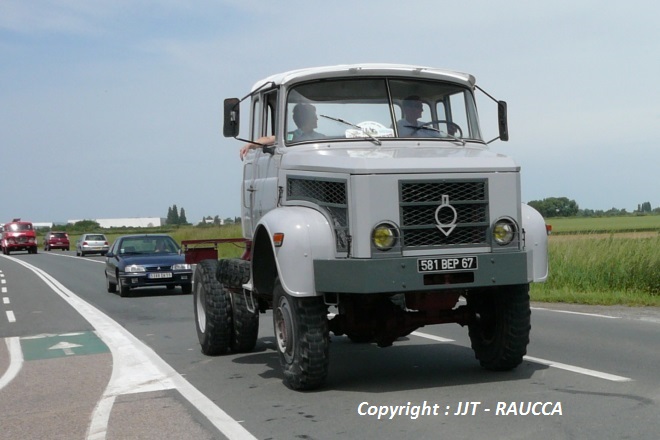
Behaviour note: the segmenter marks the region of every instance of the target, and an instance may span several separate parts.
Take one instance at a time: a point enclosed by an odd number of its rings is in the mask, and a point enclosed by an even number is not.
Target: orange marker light
[[[279,232],[273,234],[273,242],[275,247],[281,247],[283,243],[284,237],[284,233],[279,233]]]

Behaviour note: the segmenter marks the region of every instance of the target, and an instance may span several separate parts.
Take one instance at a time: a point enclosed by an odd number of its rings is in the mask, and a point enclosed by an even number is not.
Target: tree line
[[[581,209],[575,200],[570,200],[566,197],[552,197],[539,200],[534,200],[527,203],[538,211],[544,218],[559,217],[592,217],[617,216],[635,214],[660,214],[660,206],[653,209],[650,202],[644,202],[638,205],[637,211],[629,212],[625,209],[612,208],[608,210]]]
[[[186,218],[185,210],[182,206],[178,211],[176,204],[169,207],[166,219],[166,225],[189,225],[189,224]]]

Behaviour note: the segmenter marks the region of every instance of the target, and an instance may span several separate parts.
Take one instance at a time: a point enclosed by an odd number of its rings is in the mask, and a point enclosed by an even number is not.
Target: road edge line
[[[20,337],[12,337],[4,339],[8,349],[10,362],[7,369],[0,379],[0,391],[11,382],[18,374],[22,368],[24,361],[24,359],[20,344]]]

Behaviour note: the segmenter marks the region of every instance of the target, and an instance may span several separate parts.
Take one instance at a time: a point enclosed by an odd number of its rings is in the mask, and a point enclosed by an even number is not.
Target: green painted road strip
[[[56,335],[50,334],[27,337],[20,338],[25,361],[56,358],[79,355],[84,355],[104,353],[109,352],[108,348],[98,337],[94,332],[76,332]]]

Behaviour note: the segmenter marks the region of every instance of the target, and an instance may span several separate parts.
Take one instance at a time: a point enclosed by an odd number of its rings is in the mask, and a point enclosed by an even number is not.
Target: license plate
[[[166,272],[157,272],[153,273],[148,273],[148,278],[151,279],[155,279],[172,278],[172,273]]]
[[[478,261],[476,256],[466,256],[462,257],[427,258],[417,260],[417,268],[419,273],[441,272],[474,270],[478,269]]]

